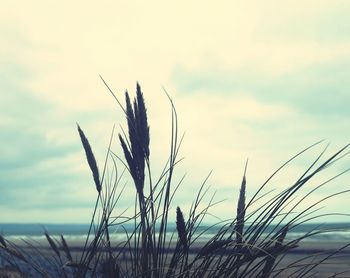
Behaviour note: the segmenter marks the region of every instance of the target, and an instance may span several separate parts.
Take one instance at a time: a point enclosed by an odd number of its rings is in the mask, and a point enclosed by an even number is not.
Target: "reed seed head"
[[[80,136],[83,147],[85,151],[88,163],[93,175],[94,180],[98,193],[100,193],[101,189],[101,185],[100,181],[99,172],[95,158],[88,140],[84,133],[78,124],[77,125],[78,131]]]
[[[266,261],[264,267],[262,271],[262,277],[267,277],[270,275],[273,265],[275,264],[276,258],[279,252],[280,252],[283,250],[282,245],[288,231],[288,225],[286,225],[282,230],[278,237],[277,237],[275,245],[271,250],[270,252],[272,256],[268,256],[266,259]],[[286,250],[290,248],[294,248],[291,246],[285,246]]]
[[[50,236],[47,231],[46,233],[45,231],[45,235],[48,242],[51,248],[56,254],[59,258],[60,256],[60,254],[58,249],[54,241]]]
[[[179,238],[181,243],[185,250],[189,249],[188,248],[188,245],[187,232],[183,214],[180,208],[181,207],[177,207],[176,214],[176,226],[178,233]]]
[[[4,237],[1,235],[0,236],[0,242],[4,248],[7,248],[7,244]]]
[[[244,174],[241,185],[238,203],[237,206],[237,218],[235,230],[236,232],[236,241],[238,244],[242,243],[244,225],[245,211],[245,201],[246,183],[246,179],[245,174]]]
[[[24,255],[19,251],[13,248],[6,248],[6,251],[11,255],[25,262],[28,262]]]
[[[137,190],[140,195],[143,195],[143,191],[145,175],[145,162],[148,161],[150,152],[149,147],[150,138],[149,133],[149,128],[147,118],[147,114],[143,96],[140,85],[137,82],[136,95],[136,99],[135,97],[132,105],[128,92],[126,91],[125,95],[126,107],[125,111],[127,119],[129,139],[125,139],[119,135],[119,139],[123,149],[125,158],[129,167],[130,172],[132,176]]]
[[[145,156],[148,160],[150,154],[149,143],[150,145],[149,125],[148,126],[147,112],[143,95],[139,83],[137,83],[137,88],[136,92],[137,96],[137,114],[140,136],[142,140],[142,145]],[[135,114],[136,116],[136,112],[135,110]]]
[[[62,234],[61,236],[61,240],[63,248],[64,251],[68,259],[71,261],[73,260],[70,250],[66,241],[63,236]]]
[[[210,254],[214,252],[219,250],[221,248],[228,245],[228,244],[232,243],[232,240],[217,240],[210,243],[205,246],[199,251],[199,255],[201,256],[205,256]]]

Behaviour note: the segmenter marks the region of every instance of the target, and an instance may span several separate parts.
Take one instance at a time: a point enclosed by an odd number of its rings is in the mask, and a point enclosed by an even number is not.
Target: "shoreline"
[[[278,277],[285,277],[295,272],[298,267],[316,262],[314,260],[322,260],[338,249],[347,244],[347,242],[340,241],[330,242],[320,242],[306,241],[300,243],[298,247],[289,251],[283,258],[283,259],[276,267],[275,271],[288,267],[288,269],[281,275],[276,276]],[[350,270],[350,246],[341,251],[333,257],[325,261],[315,269],[316,273],[313,277],[330,277],[336,273],[341,272],[346,270]],[[20,245],[16,245],[24,250],[26,254],[30,254],[35,259],[40,259],[44,268],[50,270],[50,266],[44,258],[51,258],[54,254],[46,240],[35,242],[34,246],[25,246],[25,244],[22,240]],[[74,259],[77,259],[83,250],[82,242],[72,241],[67,243],[68,244]],[[200,250],[204,242],[197,242],[190,250],[190,257],[193,258]],[[128,254],[126,249],[119,258],[119,264],[125,266],[129,264]],[[29,277],[36,277],[34,271],[27,267],[24,263],[20,263],[25,273],[29,275]],[[350,277],[350,273],[344,273],[345,274],[338,277]],[[121,247],[114,248],[114,252],[122,251]],[[171,248],[167,250],[168,255],[174,250]],[[41,252],[40,257],[36,252],[36,248]],[[1,264],[0,269],[7,265]],[[278,260],[283,256],[278,256],[277,259]],[[58,248],[59,250],[63,252],[62,248]]]

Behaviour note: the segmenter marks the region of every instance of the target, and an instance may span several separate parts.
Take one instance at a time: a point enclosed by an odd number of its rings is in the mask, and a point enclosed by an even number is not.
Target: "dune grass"
[[[311,190],[300,198],[296,198],[297,193],[320,173],[335,164],[348,153],[348,145],[344,147],[329,157],[324,158],[325,150],[307,167],[302,175],[295,178],[295,182],[274,195],[269,191],[264,191],[273,177],[294,160],[320,143],[312,144],[288,160],[265,181],[250,199],[246,201],[246,192],[249,188],[247,181],[247,161],[243,176],[237,206],[236,216],[228,220],[223,220],[209,227],[204,225],[204,219],[217,202],[213,197],[204,205],[204,198],[208,192],[205,180],[194,197],[189,211],[184,212],[178,204],[173,204],[173,199],[183,180],[174,183],[174,171],[180,160],[178,156],[183,137],[179,137],[177,113],[172,99],[168,96],[172,113],[171,120],[171,139],[168,159],[160,175],[156,177],[152,175],[151,165],[150,134],[146,107],[141,87],[137,83],[136,96],[132,101],[126,91],[124,107],[106,83],[105,83],[125,114],[127,122],[128,130],[117,135],[124,159],[111,150],[112,141],[116,139],[113,131],[101,173],[90,144],[82,128],[78,125],[78,131],[94,181],[97,195],[89,230],[83,249],[78,258],[74,258],[71,248],[62,234],[61,239],[53,238],[46,231],[45,235],[51,250],[50,257],[36,249],[39,256],[49,261],[52,269],[48,270],[24,250],[0,235],[0,245],[6,259],[12,265],[20,269],[18,261],[30,265],[38,275],[45,277],[231,277],[285,277],[286,270],[293,277],[310,277],[318,267],[350,245],[346,245],[332,253],[321,255],[316,253],[283,267],[279,267],[290,250],[297,248],[300,242],[315,235],[327,232],[322,226],[314,228],[296,239],[288,240],[288,233],[300,225],[324,216],[318,213],[319,206],[326,200],[346,193],[350,190],[336,192],[301,209],[307,198],[336,178],[346,173],[345,171],[317,186],[313,186]],[[132,216],[116,215],[114,213],[125,187],[120,185],[121,176],[129,174],[134,184],[135,200]],[[117,227],[125,230],[126,241],[115,243],[111,241],[110,234]],[[203,235],[215,226],[217,233],[204,243]],[[122,162],[126,170],[119,173],[117,165],[118,161]],[[131,233],[124,227],[125,223],[132,223],[134,228]],[[112,172],[108,174],[107,165],[112,165]],[[174,222],[176,229],[171,227]],[[34,244],[27,242],[35,248]]]

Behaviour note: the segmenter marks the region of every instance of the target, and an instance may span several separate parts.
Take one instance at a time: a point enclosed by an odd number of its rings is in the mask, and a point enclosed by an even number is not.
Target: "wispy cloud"
[[[348,77],[350,73],[350,54],[338,60],[326,63],[316,63],[279,76],[274,76],[268,75],[262,70],[258,72],[253,68],[249,69],[245,68],[232,71],[224,70],[219,67],[204,71],[198,70],[192,70],[181,67],[175,68],[173,72],[173,81],[179,91],[189,93],[196,93],[200,94],[204,92],[211,94],[233,95],[243,97],[252,97],[264,103],[279,103],[291,106],[292,109],[318,116],[350,116],[347,105],[350,101],[350,95],[349,91],[350,83]]]
[[[170,108],[161,86],[165,87],[173,97],[178,111],[181,131],[187,131],[182,152],[186,159],[179,166],[178,179],[183,172],[188,172],[184,191],[179,191],[178,204],[189,204],[193,197],[188,194],[189,189],[194,192],[211,168],[215,169],[210,182],[218,192],[218,198],[225,198],[240,182],[245,159],[250,158],[248,185],[250,191],[257,187],[267,175],[290,156],[304,147],[321,139],[332,141],[337,147],[349,142],[349,87],[350,45],[348,12],[350,5],[348,1],[315,0],[296,3],[292,1],[225,1],[221,2],[179,1],[175,3],[131,1],[104,1],[94,4],[81,1],[62,1],[58,3],[39,1],[22,2],[19,10],[14,2],[3,3],[0,13],[0,97],[0,154],[0,208],[8,215],[0,221],[48,221],[52,217],[62,222],[89,218],[88,206],[95,199],[95,191],[74,124],[79,122],[89,138],[99,163],[103,162],[112,124],[124,124],[124,116],[97,76],[101,73],[122,100],[125,88],[133,92],[136,80],[140,82],[145,93],[151,127],[152,162],[155,172],[159,172],[167,157],[169,137]],[[126,190],[119,207],[127,207],[133,199],[133,190]],[[305,165],[306,158],[292,167],[293,171],[282,180],[281,185]],[[217,209],[221,214],[227,211],[225,205]],[[119,146],[115,140],[112,147],[119,153]],[[336,209],[342,209],[342,204],[333,204]]]

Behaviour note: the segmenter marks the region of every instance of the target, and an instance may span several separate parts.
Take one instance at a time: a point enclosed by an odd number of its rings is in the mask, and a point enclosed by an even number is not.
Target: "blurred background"
[[[96,195],[94,184],[76,128],[77,121],[88,136],[101,170],[112,129],[116,123],[116,132],[121,132],[121,126],[126,127],[123,113],[100,79],[101,74],[123,104],[125,89],[133,96],[137,80],[141,85],[148,109],[151,132],[151,161],[155,176],[159,174],[168,157],[171,127],[171,107],[163,88],[171,95],[177,108],[180,134],[186,132],[179,156],[184,158],[175,173],[175,181],[186,175],[173,206],[174,219],[176,205],[180,205],[186,213],[200,185],[211,170],[212,174],[207,183],[210,188],[207,200],[216,191],[216,200],[226,200],[212,209],[212,213],[224,218],[235,216],[235,208],[246,159],[250,158],[247,173],[247,190],[248,197],[285,161],[304,148],[320,140],[325,141],[294,162],[272,181],[268,189],[281,190],[296,181],[329,142],[328,156],[349,142],[350,134],[350,74],[350,1],[218,1],[214,2],[192,1],[100,1],[96,3],[84,1],[47,1],[1,1],[0,17],[0,222],[65,223],[87,223],[90,219]],[[310,203],[329,194],[349,188],[349,174],[345,174],[314,194],[306,203]],[[345,157],[323,173],[305,189],[307,193],[316,185],[349,168],[349,158]],[[349,195],[347,194],[325,201],[323,212],[347,212]],[[132,205],[135,193],[133,185],[125,174],[126,190],[117,208],[117,213]],[[118,140],[113,140],[113,151],[122,156]],[[349,220],[343,216],[324,219],[329,222]]]

